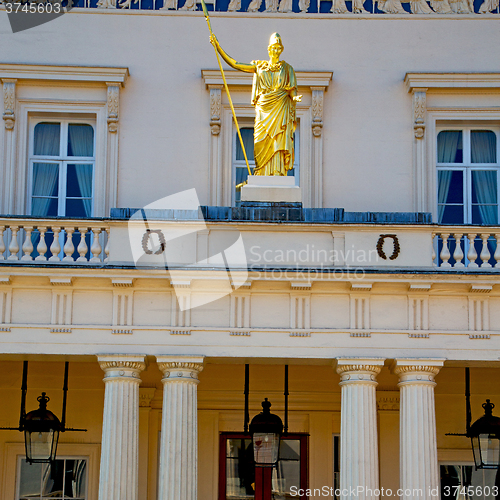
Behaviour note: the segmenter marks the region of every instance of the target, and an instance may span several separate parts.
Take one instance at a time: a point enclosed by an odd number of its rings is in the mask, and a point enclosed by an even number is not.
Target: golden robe
[[[271,69],[268,61],[251,61],[257,67],[253,77],[252,102],[256,110],[254,134],[254,149],[255,167],[253,175],[261,175],[268,176],[279,175],[286,176],[288,170],[293,169],[294,159],[294,151],[293,136],[296,126],[296,104],[292,97],[296,95],[297,87],[295,73],[292,67],[284,61],[281,61]]]

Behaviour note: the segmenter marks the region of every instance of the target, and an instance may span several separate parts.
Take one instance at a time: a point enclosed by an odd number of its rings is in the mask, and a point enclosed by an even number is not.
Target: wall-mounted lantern
[[[65,370],[63,392],[63,402],[62,417],[61,422],[57,416],[47,409],[47,404],[50,400],[44,391],[37,399],[39,403],[39,408],[26,414],[25,408],[27,388],[27,377],[28,363],[26,360],[23,365],[23,375],[21,391],[22,391],[19,427],[0,428],[2,430],[17,430],[24,433],[25,440],[26,460],[29,464],[36,463],[49,463],[55,461],[59,436],[60,432],[73,431],[79,431],[86,432],[86,429],[78,429],[66,428],[65,422],[66,418],[66,408],[68,385],[68,375],[69,363],[65,362]]]

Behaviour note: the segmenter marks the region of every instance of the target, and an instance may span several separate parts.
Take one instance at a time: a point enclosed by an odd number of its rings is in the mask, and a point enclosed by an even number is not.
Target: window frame
[[[55,460],[84,460],[87,462],[86,465],[85,496],[84,500],[89,500],[89,457],[87,456],[65,456],[58,455]],[[26,457],[18,454],[17,459],[16,481],[15,500],[21,500],[20,490],[21,482],[21,467],[22,461]],[[35,500],[37,500],[37,497],[29,497]],[[66,497],[65,500],[71,500],[70,497]],[[63,498],[65,497],[63,493]]]
[[[61,216],[66,217],[65,211],[65,203],[67,199],[67,168],[69,164],[92,164],[92,191],[91,196],[92,208],[90,217],[93,217],[95,212],[96,146],[96,118],[84,118],[77,114],[72,115],[54,116],[52,113],[47,115],[40,115],[30,116],[29,123],[28,148],[28,191],[26,197],[26,205],[25,209],[27,214],[31,215],[33,191],[33,164],[38,162],[58,164],[59,171],[58,192],[58,211],[57,216]],[[38,123],[61,123],[61,129],[59,151],[59,156],[34,156],[34,130]],[[68,143],[68,136],[69,124],[84,124],[92,126],[93,130],[93,149],[94,155],[90,157],[69,156],[68,154],[62,154],[64,149]]]
[[[427,120],[428,125],[426,129],[424,142],[426,143],[425,164],[426,165],[424,175],[421,180],[425,190],[421,195],[426,201],[424,211],[431,212],[433,221],[438,224],[438,184],[437,137],[438,131],[468,128],[476,130],[500,130],[500,112],[498,108],[486,109],[481,108],[459,109],[455,109],[435,107],[428,107]],[[497,163],[500,162],[499,150],[500,144],[500,138],[497,134]],[[476,165],[493,165],[491,164],[473,164]],[[416,175],[420,175],[417,168]],[[500,197],[498,200],[500,205]]]
[[[251,435],[240,432],[221,432],[219,435],[219,461],[218,492],[217,496],[218,500],[226,500],[226,445],[227,439],[249,439]],[[305,490],[308,488],[309,472],[309,433],[289,433],[280,439],[299,439],[301,455],[306,457],[305,465],[301,466],[300,488]],[[306,499],[306,495],[297,498],[304,500]]]
[[[98,500],[99,480],[100,454],[100,444],[86,443],[64,443],[58,442],[58,457],[62,457],[72,459],[76,457],[87,459],[87,500]],[[5,443],[4,466],[4,476],[5,480],[0,486],[1,498],[10,498],[14,499],[17,491],[18,473],[18,457],[25,458],[25,447],[24,442],[9,442]]]
[[[232,136],[231,169],[231,206],[235,206],[236,202],[236,192],[235,188],[236,170],[237,167],[246,169],[246,164],[244,160],[236,160],[237,141],[239,140],[235,123],[233,119],[232,124],[233,131]],[[300,186],[300,149],[300,122],[298,119],[295,134],[295,141],[294,139],[295,154],[293,167],[295,170],[294,175],[296,186]],[[239,130],[246,128],[254,128],[254,119],[244,118],[238,121]],[[253,158],[248,157],[249,166],[252,170],[255,166],[255,162]]]
[[[435,193],[436,199],[436,206],[439,211],[438,190],[439,185],[438,176],[438,171],[459,171],[463,172],[463,225],[472,225],[472,209],[473,205],[472,198],[472,171],[483,171],[488,170],[497,172],[497,213],[499,223],[500,221],[500,126],[496,125],[487,125],[478,121],[477,125],[473,122],[467,122],[460,124],[451,122],[447,123],[438,123],[435,132],[435,154],[436,160],[435,167],[436,189]],[[496,137],[496,163],[472,163],[471,156],[471,131],[492,131]],[[463,159],[462,163],[440,163],[437,161],[438,141],[438,134],[443,131],[462,131],[462,143]],[[440,223],[437,217],[436,222]]]

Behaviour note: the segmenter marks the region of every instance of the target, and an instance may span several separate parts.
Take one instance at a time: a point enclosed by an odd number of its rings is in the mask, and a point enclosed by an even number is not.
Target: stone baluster
[[[99,262],[101,261],[100,256],[102,249],[99,239],[100,239],[101,229],[102,228],[91,228],[91,230],[93,234],[93,241],[91,247],[91,252],[93,256],[90,260],[90,262]]]
[[[360,500],[379,500],[375,490],[379,488],[378,443],[377,434],[376,377],[385,363],[383,359],[338,358],[337,371],[341,377],[341,423],[340,489],[357,490],[358,486],[365,488],[356,498]],[[348,495],[341,498],[352,498]]]
[[[11,238],[9,246],[9,253],[8,260],[19,260],[18,255],[19,249],[19,245],[17,239],[17,233],[18,235],[19,228],[15,226],[10,226],[11,232]]]
[[[45,239],[45,235],[47,230],[47,228],[41,227],[38,228],[40,238],[37,247],[37,251],[39,255],[34,259],[37,261],[46,261],[47,257],[45,255],[48,249],[47,246]]]
[[[203,369],[203,357],[171,356],[161,356],[157,358],[159,368],[163,373],[163,401],[159,475],[159,487],[158,500],[197,500],[198,466],[197,386],[199,382],[198,375]]]
[[[31,239],[32,232],[34,227],[24,226],[25,234],[25,240],[22,246],[22,250],[24,254],[21,258],[22,261],[32,261],[33,259],[32,255],[31,255],[34,249]]]
[[[480,234],[480,235],[482,242],[482,249],[480,254],[480,258],[482,261],[481,268],[491,268],[492,266],[489,262],[489,260],[491,256],[490,252],[488,248],[488,240],[490,235],[486,233],[485,233]]]
[[[66,241],[63,248],[65,255],[65,256],[62,261],[65,261],[74,262],[73,255],[73,254],[75,250],[73,242],[73,234],[75,230],[74,228],[70,227],[66,228],[65,227],[66,237]]]
[[[474,244],[476,235],[477,234],[473,233],[472,234],[468,234],[467,237],[469,241],[469,247],[467,255],[467,258],[469,261],[467,268],[477,268],[478,264],[475,262],[478,256]]]
[[[442,243],[442,249],[440,253],[440,258],[442,262],[440,267],[444,268],[448,268],[452,265],[448,262],[451,256],[449,249],[448,243],[448,239],[450,235],[449,233],[441,233]]]
[[[53,241],[50,247],[51,256],[48,261],[55,262],[60,262],[61,259],[60,259],[59,255],[61,251],[61,246],[59,241],[59,237],[61,228],[52,226],[54,227],[50,228],[52,229],[53,235]]]
[[[494,254],[494,258],[496,262],[495,267],[496,268],[500,268],[500,234],[496,233],[498,234],[495,234],[496,244],[496,249]],[[0,243],[1,245],[1,241]]]
[[[463,235],[463,233],[454,233],[453,236],[455,240],[455,249],[453,255],[453,257],[455,260],[454,268],[465,268],[464,264],[462,261],[463,257],[464,259],[464,254],[461,247],[461,239]]]
[[[99,500],[138,500],[138,463],[139,395],[140,374],[146,367],[144,355],[104,355],[98,357],[99,364],[105,373],[105,388],[99,487]]]
[[[88,228],[77,228],[80,233],[80,241],[78,245],[77,250],[80,256],[77,258],[77,262],[87,262],[87,258],[86,255],[88,251],[88,246],[86,242],[86,235]]]
[[[106,258],[105,256],[104,262],[108,262],[109,260],[110,249],[109,245],[110,239],[110,229],[108,228],[106,228],[106,238],[105,251],[104,249],[105,254]]]
[[[4,236],[5,226],[0,226],[0,260],[5,260],[4,254],[6,249],[4,238]]]
[[[441,359],[396,359],[393,366],[394,373],[399,376],[400,400],[400,488],[404,491],[401,500],[434,500],[439,497],[439,484],[434,392],[435,384],[434,379],[445,361]],[[421,491],[423,494],[415,495],[414,491]]]

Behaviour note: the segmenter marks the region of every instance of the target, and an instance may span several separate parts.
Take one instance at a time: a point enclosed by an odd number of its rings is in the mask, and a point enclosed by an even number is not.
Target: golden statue
[[[277,175],[286,176],[288,171],[293,168],[294,160],[294,150],[293,135],[296,128],[296,102],[301,101],[302,96],[297,95],[297,85],[295,73],[291,65],[279,59],[284,48],[279,33],[274,33],[270,38],[268,52],[270,57],[269,61],[254,60],[249,64],[238,62],[229,56],[221,47],[215,35],[211,35],[210,40],[227,64],[237,70],[253,73],[252,102],[256,110],[254,134],[254,148],[255,168],[252,175],[269,176]]]

